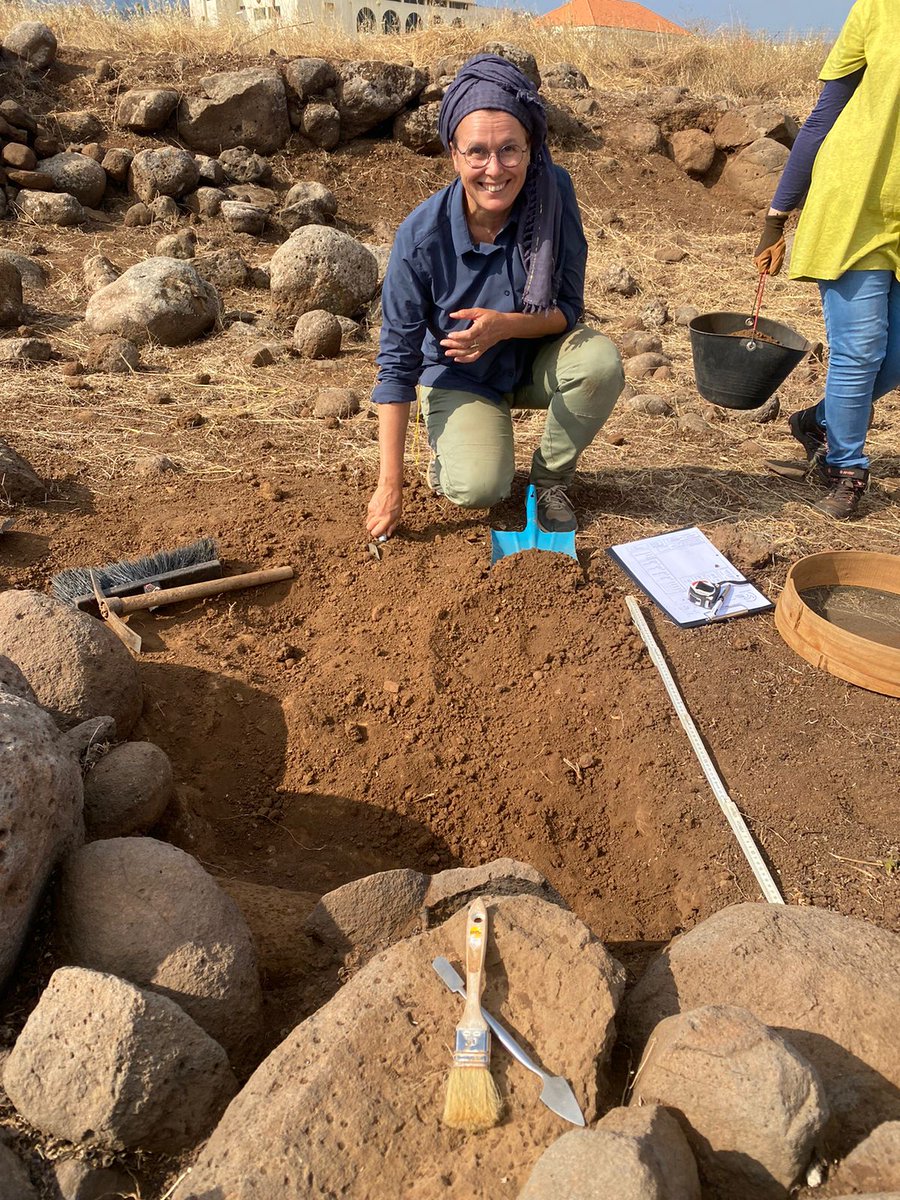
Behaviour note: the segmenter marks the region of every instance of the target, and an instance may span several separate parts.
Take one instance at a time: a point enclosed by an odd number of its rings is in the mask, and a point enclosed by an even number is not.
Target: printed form
[[[773,607],[770,601],[731,563],[716,548],[696,526],[611,547],[608,552],[643,591],[681,627],[699,626],[707,623],[707,612],[689,599],[688,591],[691,583],[702,579],[715,584],[726,580],[742,582],[733,584],[716,615],[718,620],[750,612],[764,611]]]

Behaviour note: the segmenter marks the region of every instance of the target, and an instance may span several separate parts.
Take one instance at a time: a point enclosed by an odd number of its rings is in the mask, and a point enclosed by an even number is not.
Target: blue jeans
[[[829,361],[824,398],[817,407],[816,420],[826,428],[828,445],[826,462],[835,467],[868,469],[869,463],[864,447],[874,401],[900,385],[900,284],[891,270],[849,270],[835,281],[819,281],[829,348]]]

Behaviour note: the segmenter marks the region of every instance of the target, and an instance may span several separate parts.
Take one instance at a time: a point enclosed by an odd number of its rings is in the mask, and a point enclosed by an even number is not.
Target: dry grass
[[[279,24],[256,30],[240,19],[213,26],[196,26],[184,12],[163,8],[124,19],[98,5],[83,3],[34,5],[20,1],[4,5],[6,24],[38,16],[54,29],[62,44],[123,56],[188,55],[197,60],[214,56],[314,55],[329,58],[395,60],[409,57],[416,65],[426,65],[447,54],[475,53],[488,39],[510,41],[533,53],[540,64],[569,61],[585,72],[594,87],[616,90],[682,86],[699,95],[774,100],[801,111],[808,109],[817,91],[816,80],[829,45],[823,37],[800,37],[777,41],[745,31],[689,34],[685,37],[637,37],[624,31],[600,30],[591,33],[537,26],[527,14],[499,16],[485,29],[436,28],[398,37],[370,34],[351,36],[329,26]]]

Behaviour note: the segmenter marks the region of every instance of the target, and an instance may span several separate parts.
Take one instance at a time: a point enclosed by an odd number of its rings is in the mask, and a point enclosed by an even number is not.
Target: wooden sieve
[[[809,556],[792,565],[775,609],[775,625],[786,643],[806,661],[848,682],[888,696],[900,697],[900,650],[849,631],[819,616],[804,602],[801,593],[813,588],[834,586],[863,587],[900,596],[900,557],[885,553],[853,551],[832,551]]]

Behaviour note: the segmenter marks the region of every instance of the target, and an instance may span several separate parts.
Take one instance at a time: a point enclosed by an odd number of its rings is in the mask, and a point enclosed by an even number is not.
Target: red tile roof
[[[594,27],[611,28],[670,34],[687,34],[684,28],[658,15],[634,0],[570,0],[560,7],[535,18],[538,23],[548,25],[569,25],[579,27]]]

